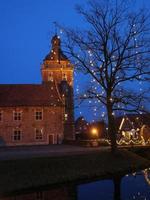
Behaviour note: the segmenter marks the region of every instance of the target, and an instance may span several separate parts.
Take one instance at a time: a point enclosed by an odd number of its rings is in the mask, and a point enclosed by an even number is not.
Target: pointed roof
[[[58,34],[54,35],[51,41],[52,47],[52,49],[49,53],[45,58],[44,60],[48,60],[57,61],[57,62],[63,60],[61,61],[68,60],[67,56],[65,55],[64,54],[61,49],[61,41],[59,37],[59,36],[56,35]]]

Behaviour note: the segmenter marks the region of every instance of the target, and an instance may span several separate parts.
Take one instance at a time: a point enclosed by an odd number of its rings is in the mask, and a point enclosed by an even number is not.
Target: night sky
[[[41,83],[40,65],[45,56],[49,52],[50,46],[50,39],[54,32],[54,27],[53,22],[55,21],[66,26],[77,27],[83,27],[83,22],[80,16],[76,13],[75,9],[75,5],[79,3],[86,3],[86,0],[0,0],[0,71],[0,84],[5,83]],[[150,8],[150,1],[144,0],[134,0],[132,1],[134,9],[141,7],[143,4],[146,8]],[[80,80],[78,84],[81,84]]]

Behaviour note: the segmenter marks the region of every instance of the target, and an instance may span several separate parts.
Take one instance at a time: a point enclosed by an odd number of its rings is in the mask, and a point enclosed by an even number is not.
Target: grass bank
[[[150,160],[150,146],[144,146],[142,147],[136,147],[129,149],[131,152],[135,153],[140,156],[149,160]]]
[[[14,192],[21,190],[33,189],[44,186],[64,183],[84,181],[86,180],[102,178],[109,178],[116,175],[121,175],[127,173],[127,172],[145,168],[150,166],[150,161],[147,160],[131,152],[124,150],[120,150],[116,155],[112,155],[109,151],[93,153],[89,153],[85,155],[77,155],[57,157],[56,158],[48,157],[34,158],[18,160],[4,161],[0,161],[0,193],[3,194]]]

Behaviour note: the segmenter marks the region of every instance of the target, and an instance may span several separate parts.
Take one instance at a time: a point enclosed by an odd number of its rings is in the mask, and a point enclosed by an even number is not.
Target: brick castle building
[[[0,87],[0,145],[8,145],[12,146],[17,145],[56,144],[60,144],[63,140],[67,140],[74,139],[74,124],[73,101],[73,66],[68,59],[63,53],[61,49],[61,42],[58,36],[56,34],[51,41],[52,45],[52,49],[43,61],[41,69],[42,79],[42,84],[1,84]]]

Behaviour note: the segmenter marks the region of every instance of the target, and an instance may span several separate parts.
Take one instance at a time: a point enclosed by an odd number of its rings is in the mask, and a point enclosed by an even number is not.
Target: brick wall
[[[24,145],[43,144],[49,144],[50,140],[54,139],[53,140],[53,143],[61,142],[61,141],[63,137],[63,117],[64,119],[63,107],[54,107],[50,106],[52,107],[17,107],[19,108],[13,107],[0,107],[0,111],[2,111],[2,121],[0,121],[0,145],[7,145],[11,146],[18,145]],[[13,132],[15,128],[15,130],[17,129],[21,130],[21,140],[19,141],[14,141],[13,138]],[[14,121],[13,116],[13,111],[17,111],[15,110],[23,112],[22,113],[22,119],[19,121]],[[36,127],[38,129],[42,129],[43,135],[43,139],[41,140],[36,140],[35,137],[35,131]],[[42,110],[43,112],[43,119],[38,121],[35,120],[35,111],[38,110]]]

